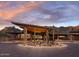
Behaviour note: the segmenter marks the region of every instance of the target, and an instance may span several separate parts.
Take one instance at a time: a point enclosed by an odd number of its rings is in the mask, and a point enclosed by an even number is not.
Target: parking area
[[[68,45],[68,47],[62,48],[39,48],[25,47],[21,47],[17,45],[20,43],[0,43],[0,56],[3,57],[1,56],[6,57],[4,56],[11,57],[79,57],[79,42],[77,41],[78,42],[73,43],[75,42],[70,43],[72,42],[68,43],[64,43]]]

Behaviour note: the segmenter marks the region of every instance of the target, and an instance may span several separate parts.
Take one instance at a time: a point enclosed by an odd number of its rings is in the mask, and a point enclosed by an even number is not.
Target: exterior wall
[[[27,39],[28,39],[32,36],[30,34],[27,34]],[[24,39],[24,34],[21,34],[21,39]]]

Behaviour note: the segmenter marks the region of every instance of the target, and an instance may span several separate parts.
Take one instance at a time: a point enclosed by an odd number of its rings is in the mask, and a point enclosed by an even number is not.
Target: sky
[[[8,26],[13,26],[15,25],[10,22],[16,22],[28,24],[38,25],[45,26],[50,26],[54,25],[58,27],[61,26],[74,26],[79,25],[79,1],[37,1],[39,2],[33,1],[0,1],[0,29],[5,27]]]

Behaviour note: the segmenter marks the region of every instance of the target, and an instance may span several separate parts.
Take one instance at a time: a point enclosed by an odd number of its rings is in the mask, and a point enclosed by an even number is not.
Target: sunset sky
[[[70,1],[71,2],[67,1],[69,2],[65,1],[58,1],[54,2],[56,1],[52,1],[48,2],[50,1],[43,2],[39,1],[41,2],[36,2],[32,1],[28,2],[30,1],[26,2],[28,1],[22,1],[24,2],[20,1],[11,2],[13,1],[9,2],[0,2],[0,28],[2,28],[6,26],[13,26],[12,22],[11,24],[12,21],[15,22],[30,24],[40,25],[45,26],[49,25],[50,26],[54,25],[57,26],[74,26],[79,25],[79,2],[77,1],[72,1],[74,2]]]

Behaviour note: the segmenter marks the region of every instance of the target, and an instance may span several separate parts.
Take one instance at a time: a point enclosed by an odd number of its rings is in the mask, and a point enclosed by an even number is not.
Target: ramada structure
[[[19,23],[15,22],[11,22],[16,25],[17,25],[21,28],[23,29],[24,34],[24,38],[25,40],[32,39],[36,40],[37,39],[43,39],[47,41],[49,37],[49,31],[48,30],[49,28],[41,26],[34,25],[28,24]]]
[[[17,25],[21,28],[23,29],[23,34],[24,34],[23,38],[26,40],[30,40],[28,39],[33,40],[31,39],[35,40],[38,39],[42,39],[46,41],[46,42],[50,42],[48,41],[51,40],[53,41],[55,38],[56,36],[56,39],[59,39],[59,36],[62,36],[63,38],[63,36],[68,39],[70,40],[74,40],[72,39],[76,37],[78,40],[79,36],[79,32],[74,32],[72,31],[67,34],[63,33],[54,33],[53,29],[50,29],[53,31],[50,31],[51,30],[47,27],[43,26],[39,26],[35,25],[27,24],[22,23],[12,22],[13,24]],[[50,32],[52,33],[50,34],[49,32]]]

